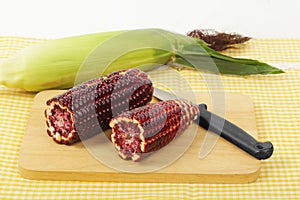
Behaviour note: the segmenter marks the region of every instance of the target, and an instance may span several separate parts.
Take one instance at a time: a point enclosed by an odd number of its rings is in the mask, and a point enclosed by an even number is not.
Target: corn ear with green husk
[[[22,88],[28,91],[38,91],[50,89],[65,89],[87,80],[122,69],[126,69],[136,67],[146,71],[154,69],[159,66],[170,63],[175,65],[180,64],[185,66],[215,73],[243,75],[256,74],[269,74],[282,73],[282,71],[265,63],[254,60],[247,59],[233,58],[219,53],[211,49],[201,40],[159,29],[140,29],[142,30],[121,31],[91,34],[51,40],[32,45],[20,51],[17,55],[6,60],[0,64],[0,83],[8,87],[18,88]]]
[[[29,91],[39,91],[54,88],[68,88],[72,85],[77,72],[81,64],[85,58],[100,42],[120,33],[121,32],[108,32],[110,33],[93,34],[57,39],[50,40],[29,46],[20,51],[14,56],[6,60],[0,64],[0,84],[13,88],[22,88]]]

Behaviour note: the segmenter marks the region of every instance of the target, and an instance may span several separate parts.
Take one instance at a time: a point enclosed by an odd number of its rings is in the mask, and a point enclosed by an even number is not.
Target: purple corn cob
[[[147,104],[151,101],[153,92],[152,82],[144,72],[138,69],[130,69],[126,70],[121,70],[100,78],[93,79],[85,82],[47,101],[48,108],[45,110],[46,122],[48,127],[47,130],[48,135],[54,139],[57,143],[70,144],[92,136],[101,132],[109,127],[109,122],[113,116],[116,116],[121,113]]]
[[[109,125],[112,129],[111,141],[112,141],[121,158],[128,160],[137,161],[155,151],[169,144],[174,138],[182,133],[190,125],[192,121],[197,119],[200,109],[197,105],[191,103],[186,101],[176,100],[167,100],[167,101],[151,104],[125,112],[112,119]]]

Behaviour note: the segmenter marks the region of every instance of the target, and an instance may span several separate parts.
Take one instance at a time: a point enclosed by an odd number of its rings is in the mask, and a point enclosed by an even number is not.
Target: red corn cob
[[[70,144],[89,137],[101,132],[109,127],[108,125],[111,118],[125,111],[141,106],[145,105],[151,101],[153,92],[152,82],[144,72],[138,69],[130,69],[126,70],[122,70],[103,77],[90,80],[79,85],[47,101],[48,108],[45,110],[46,122],[48,127],[47,130],[48,135],[54,139],[57,143]]]
[[[159,149],[171,142],[174,138],[182,133],[191,122],[197,118],[200,111],[200,108],[196,105],[186,101],[176,100],[167,100],[167,101],[151,104],[125,112],[112,119],[109,124],[112,129],[111,141],[112,141],[121,158],[128,160],[138,161],[150,153]]]

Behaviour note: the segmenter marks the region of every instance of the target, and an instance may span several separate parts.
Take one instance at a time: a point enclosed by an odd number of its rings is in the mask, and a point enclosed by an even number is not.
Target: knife
[[[200,110],[200,116],[199,125],[205,129],[215,133],[219,135],[231,143],[235,145],[257,159],[261,160],[269,158],[273,153],[273,146],[271,142],[259,142],[245,131],[239,127],[223,118],[207,110],[207,104],[199,104]],[[179,97],[163,90],[156,88],[155,87],[153,96],[161,100],[166,100],[179,99],[184,100],[184,98]]]

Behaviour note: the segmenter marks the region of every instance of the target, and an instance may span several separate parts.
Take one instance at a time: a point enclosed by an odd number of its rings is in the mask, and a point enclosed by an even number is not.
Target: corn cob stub
[[[112,119],[109,125],[112,129],[111,141],[112,141],[121,158],[127,160],[137,161],[155,151],[160,149],[168,144],[177,136],[184,132],[185,129],[191,124],[193,120],[196,120],[201,109],[196,105],[186,101],[176,100],[167,100],[137,108],[123,113]]]
[[[55,97],[47,101],[48,108],[45,110],[46,122],[48,127],[47,130],[48,135],[54,139],[57,143],[70,144],[92,136],[101,132],[109,127],[109,122],[113,116],[116,116],[121,113],[147,104],[151,101],[153,92],[152,82],[144,72],[138,69],[130,69],[126,70],[121,70],[100,78],[93,79],[76,86],[62,94]]]

